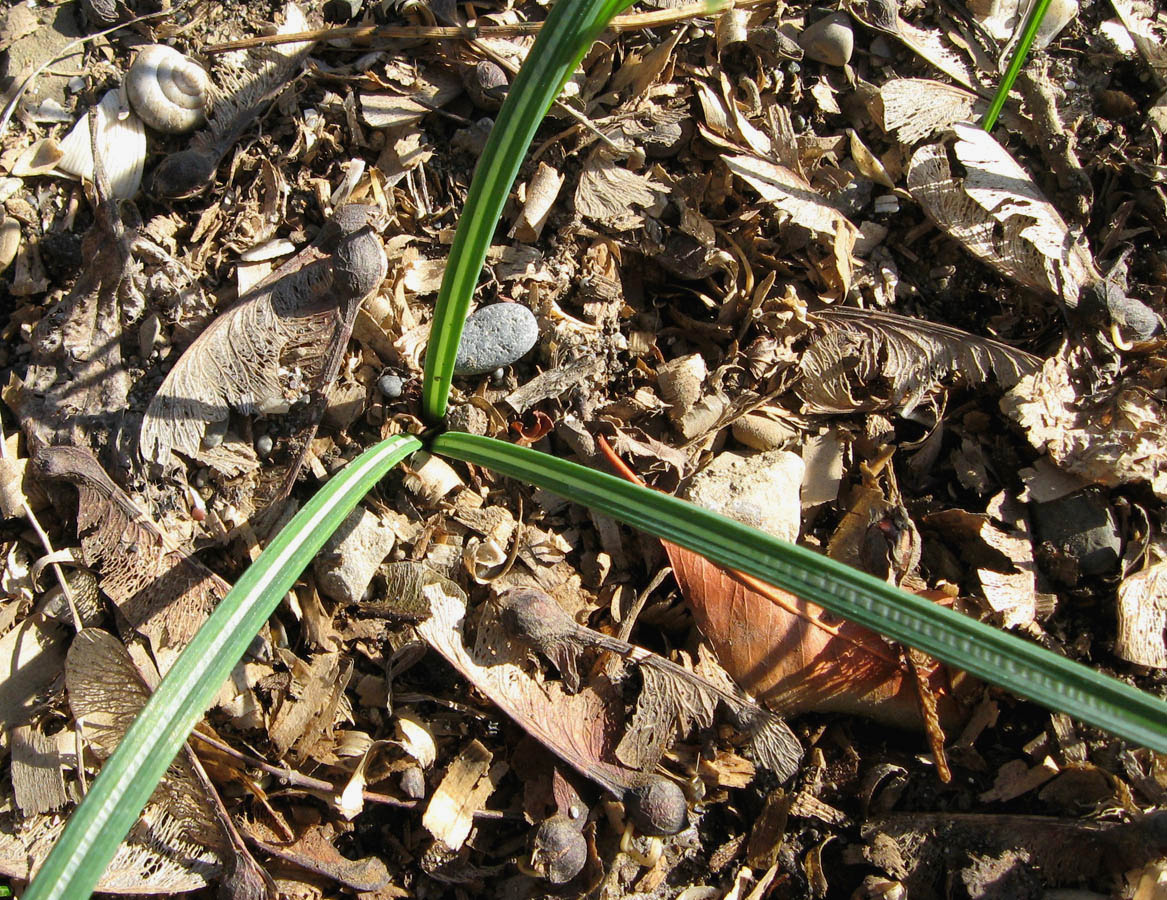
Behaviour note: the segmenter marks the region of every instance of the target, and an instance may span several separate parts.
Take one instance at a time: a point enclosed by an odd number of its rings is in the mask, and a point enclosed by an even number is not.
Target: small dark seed
[[[588,853],[587,842],[581,831],[582,822],[574,821],[565,816],[557,815],[542,822],[533,833],[530,844],[531,868],[552,884],[563,884],[574,878],[584,868]]]
[[[676,784],[661,776],[652,776],[648,781],[625,792],[624,801],[627,814],[640,833],[649,836],[664,836],[676,834],[687,826],[687,806],[683,792]]]

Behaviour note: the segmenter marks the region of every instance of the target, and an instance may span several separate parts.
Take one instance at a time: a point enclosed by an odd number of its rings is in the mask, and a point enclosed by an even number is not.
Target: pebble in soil
[[[455,375],[482,375],[514,363],[532,349],[538,338],[538,327],[536,318],[526,307],[516,303],[497,303],[478,310],[467,319],[455,363]]]
[[[404,389],[404,380],[398,375],[390,373],[386,373],[378,379],[377,386],[382,395],[389,399],[396,399],[401,397]]]
[[[799,38],[799,43],[808,58],[830,66],[840,67],[845,66],[850,60],[854,46],[854,37],[849,18],[845,13],[834,13],[812,24],[803,31]]]

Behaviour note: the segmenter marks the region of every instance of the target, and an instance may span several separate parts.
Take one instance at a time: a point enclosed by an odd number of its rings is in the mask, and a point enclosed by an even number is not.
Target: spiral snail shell
[[[125,79],[126,93],[133,108],[145,123],[156,130],[171,133],[180,133],[193,130],[203,122],[210,91],[209,77],[202,67],[172,48],[162,45],[151,45],[140,50]]]

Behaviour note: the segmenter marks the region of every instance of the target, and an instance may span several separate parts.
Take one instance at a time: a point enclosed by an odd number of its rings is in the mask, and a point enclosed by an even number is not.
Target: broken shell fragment
[[[172,48],[162,45],[150,45],[140,51],[130,68],[125,81],[127,96],[134,109],[145,123],[156,130],[169,133],[181,133],[193,130],[205,121],[205,110],[209,100],[210,82],[206,71],[195,62]]]
[[[97,124],[97,147],[101,157],[102,167],[113,197],[120,199],[130,199],[136,194],[141,184],[146,153],[146,138],[142,121],[131,111],[122,108],[118,89],[113,89],[105,94],[96,108]],[[85,113],[60,143],[62,155],[57,164],[57,170],[93,181],[94,166],[88,113]]]
[[[20,246],[21,234],[19,222],[14,218],[5,216],[0,221],[0,272],[5,271],[15,258]]]

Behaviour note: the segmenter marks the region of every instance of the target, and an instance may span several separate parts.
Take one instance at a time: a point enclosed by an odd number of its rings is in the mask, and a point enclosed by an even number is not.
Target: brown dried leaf
[[[1158,497],[1167,498],[1167,459],[1161,449],[1167,445],[1167,406],[1156,397],[1152,380],[1131,377],[1115,382],[1103,374],[1087,350],[1066,345],[1038,371],[1023,377],[1001,401],[1002,410],[1023,427],[1033,447],[1045,450],[1058,466],[1087,480],[1109,486],[1146,480]]]
[[[1087,247],[1073,239],[1064,220],[1035,185],[1025,170],[987,133],[971,124],[958,124],[947,140],[922,147],[912,157],[907,176],[908,188],[930,218],[972,253],[1007,277],[1029,288],[1059,298],[1069,308],[1077,307],[1081,290],[1100,278]]]
[[[807,316],[819,328],[821,336],[810,345],[799,366],[803,379],[796,389],[810,411],[835,413],[895,408],[906,416],[945,379],[958,374],[971,384],[980,384],[994,377],[1005,389],[1014,386],[1020,378],[1037,370],[1042,360],[1023,351],[947,326],[878,311],[833,307]]]
[[[915,685],[890,646],[874,632],[848,622],[827,623],[823,609],[742,573],[720,568],[692,551],[662,541],[678,582],[697,623],[727,671],[742,688],[784,716],[804,711],[831,711],[862,715],[904,727],[920,727],[922,720]],[[945,673],[939,666],[929,678],[931,690],[940,697],[942,718],[951,719],[956,712],[945,684]],[[623,476],[636,483],[640,480],[614,455],[607,456]]]
[[[166,667],[170,655],[159,651],[185,646],[230,586],[179,547],[107,476],[90,452],[74,447],[49,447],[39,453],[35,463],[45,478],[65,481],[75,486],[78,493],[77,530],[85,563],[101,572],[100,587],[114,603],[131,626],[149,638],[161,666]]]

